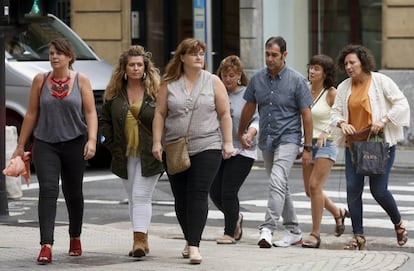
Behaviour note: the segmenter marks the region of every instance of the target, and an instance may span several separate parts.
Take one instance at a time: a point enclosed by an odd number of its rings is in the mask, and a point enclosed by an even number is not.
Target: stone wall
[[[258,68],[262,67],[264,62],[263,54],[264,50],[263,37],[263,30],[261,26],[263,14],[262,9],[262,0],[240,0],[240,56],[243,62],[245,74],[250,78]]]
[[[131,13],[130,4],[130,0],[71,0],[71,27],[95,52],[98,56],[113,65],[116,64],[120,53],[130,45],[130,19]]]
[[[414,44],[414,0],[383,0],[382,15],[382,61],[381,65],[383,69],[414,69],[414,56],[413,52]]]
[[[413,109],[414,102],[414,70],[380,70],[380,72],[387,75],[393,79],[403,92],[407,98],[411,108],[410,125],[409,127],[405,128],[405,139],[401,145],[414,147],[414,107]]]

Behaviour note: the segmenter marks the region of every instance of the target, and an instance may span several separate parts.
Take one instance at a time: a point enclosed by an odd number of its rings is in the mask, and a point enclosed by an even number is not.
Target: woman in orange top
[[[410,111],[407,99],[394,82],[387,76],[373,71],[375,66],[374,57],[368,49],[360,45],[348,45],[341,50],[338,57],[338,65],[340,69],[348,74],[349,78],[344,80],[338,87],[337,94],[331,113],[331,127],[337,126],[340,130],[340,135],[337,139],[340,146],[344,146],[346,137],[369,127],[374,135],[380,134],[390,146],[389,153],[390,158],[386,167],[386,173],[381,175],[369,175],[371,193],[376,200],[390,217],[396,231],[397,241],[400,246],[404,245],[408,239],[408,234],[393,196],[388,189],[388,180],[395,156],[397,142],[404,139],[403,126],[409,126]],[[365,176],[357,174],[353,163],[349,146],[345,147],[345,158],[347,193],[347,201],[351,217],[354,236],[345,249],[363,249],[366,241],[364,235],[362,205],[362,196]]]

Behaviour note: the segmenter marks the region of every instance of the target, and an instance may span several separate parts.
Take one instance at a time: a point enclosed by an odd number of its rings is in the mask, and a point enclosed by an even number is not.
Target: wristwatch
[[[386,125],[388,121],[387,120],[384,116],[380,121],[385,125]]]
[[[303,149],[306,151],[311,152],[312,152],[312,146],[308,146],[304,145]]]

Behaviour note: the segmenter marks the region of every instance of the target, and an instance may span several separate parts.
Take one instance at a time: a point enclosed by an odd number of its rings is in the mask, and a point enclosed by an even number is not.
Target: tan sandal
[[[236,242],[235,238],[232,237],[228,235],[223,235],[223,236],[217,239],[216,242],[218,244],[236,244]]]
[[[345,250],[364,250],[366,242],[366,240],[364,236],[362,235],[354,235],[354,236],[350,242],[345,246],[344,247]]]
[[[182,257],[185,258],[189,258],[189,256],[190,256],[188,243],[187,242],[182,252]]]
[[[303,241],[302,246],[302,247],[307,248],[319,248],[321,243],[321,241],[320,236],[314,233],[310,233],[309,236],[311,236],[316,240],[310,240],[309,237],[305,240]]]
[[[239,213],[239,218],[237,222],[234,238],[237,242],[238,241],[241,239],[243,232],[242,228],[243,220],[243,214],[241,213]]]
[[[404,223],[403,225],[403,221],[400,221],[400,223],[394,225],[396,234],[397,236],[397,242],[399,246],[401,246],[405,245],[408,240],[408,233],[406,229]]]

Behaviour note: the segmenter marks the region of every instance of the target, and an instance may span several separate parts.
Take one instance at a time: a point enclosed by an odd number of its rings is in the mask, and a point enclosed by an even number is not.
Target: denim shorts
[[[326,158],[331,160],[335,162],[338,154],[338,148],[334,145],[332,140],[328,140],[326,141],[326,145],[318,149],[316,145],[317,141],[317,139],[313,139],[312,142],[312,160],[316,159],[317,158]]]

